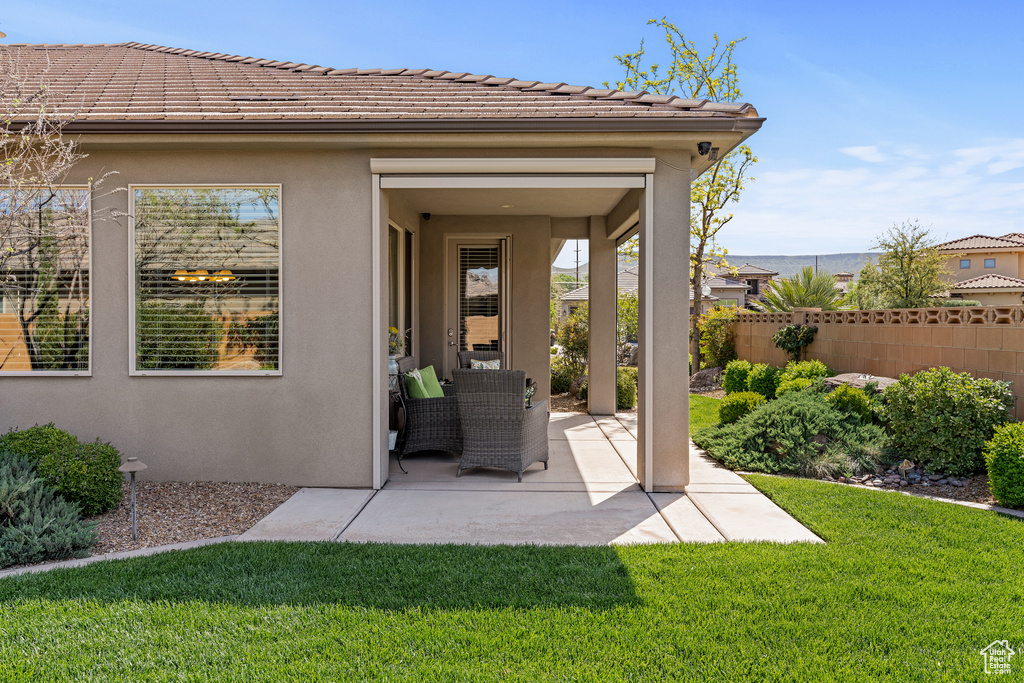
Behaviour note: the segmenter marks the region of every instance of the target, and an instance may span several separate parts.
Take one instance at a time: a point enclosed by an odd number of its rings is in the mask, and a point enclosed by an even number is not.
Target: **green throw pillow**
[[[425,368],[414,370],[406,374],[406,389],[410,397],[415,399],[444,397],[444,393],[437,379],[432,366],[428,366]]]

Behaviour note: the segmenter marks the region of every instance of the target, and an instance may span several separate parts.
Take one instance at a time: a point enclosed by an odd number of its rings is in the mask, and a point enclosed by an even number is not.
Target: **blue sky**
[[[828,253],[867,250],[877,234],[897,221],[918,220],[940,238],[1024,231],[1024,3],[1010,1],[942,2],[762,2],[738,0],[728,3],[666,2],[449,2],[266,2],[78,2],[47,0],[45,13],[31,3],[9,4],[0,12],[0,27],[9,42],[142,42],[343,67],[425,67],[597,86],[622,75],[613,55],[634,50],[645,37],[651,55],[661,51],[662,35],[645,21],[665,15],[703,48],[715,31],[724,39],[748,37],[736,52],[744,98],[769,120],[750,142],[760,160],[752,171],[756,179],[733,211],[734,219],[723,231],[721,242],[734,254]]]

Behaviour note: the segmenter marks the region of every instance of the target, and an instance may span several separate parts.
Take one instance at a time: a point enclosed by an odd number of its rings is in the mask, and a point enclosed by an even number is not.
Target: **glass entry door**
[[[509,358],[507,345],[508,295],[507,239],[487,240],[450,239],[448,248],[447,301],[445,376],[450,377],[451,369],[458,367],[457,352],[463,350],[501,350]]]

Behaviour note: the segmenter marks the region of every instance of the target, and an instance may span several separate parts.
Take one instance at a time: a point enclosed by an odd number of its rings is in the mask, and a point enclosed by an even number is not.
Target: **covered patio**
[[[691,482],[684,492],[644,493],[635,474],[637,421],[635,413],[601,416],[555,412],[549,426],[550,465],[547,471],[538,463],[527,471],[520,485],[514,473],[483,468],[468,470],[456,479],[457,459],[440,453],[421,453],[405,461],[409,474],[402,473],[393,458],[391,477],[381,490],[303,489],[244,535],[239,540],[329,540],[354,542],[573,545],[623,545],[660,543],[741,541],[818,542],[822,541],[735,473],[719,468],[691,445]]]

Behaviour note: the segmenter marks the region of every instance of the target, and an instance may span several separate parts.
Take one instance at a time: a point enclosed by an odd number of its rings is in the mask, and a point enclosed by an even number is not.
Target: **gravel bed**
[[[951,477],[944,475],[928,475],[911,469],[918,477],[908,476],[908,480],[902,480],[897,472],[847,478],[840,477],[838,482],[856,484],[882,489],[899,490],[913,495],[934,496],[989,505],[999,505],[991,494],[987,473],[966,477]]]
[[[297,487],[274,484],[206,482],[159,482],[145,481],[136,483],[137,522],[138,542],[131,542],[130,491],[128,482],[124,482],[122,502],[115,510],[87,519],[99,522],[98,532],[99,540],[92,550],[93,555],[143,548],[243,533],[298,491]]]

